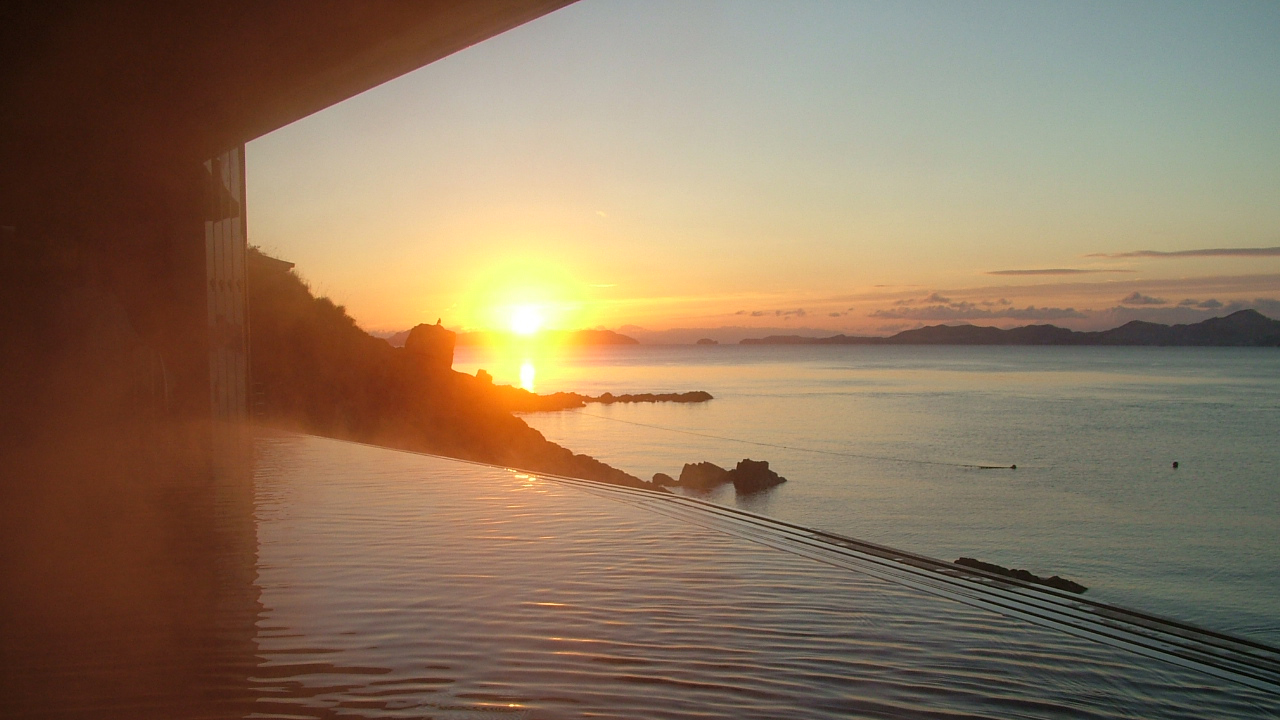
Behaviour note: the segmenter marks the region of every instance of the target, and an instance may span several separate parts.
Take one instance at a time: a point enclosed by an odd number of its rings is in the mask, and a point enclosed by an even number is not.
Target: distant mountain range
[[[739,344],[752,345],[1092,345],[1119,346],[1251,346],[1280,347],[1280,323],[1253,310],[1241,310],[1225,317],[1213,318],[1192,324],[1166,325],[1142,321],[1132,321],[1112,330],[1084,332],[1048,325],[1033,325],[1007,329],[969,325],[936,325],[901,332],[889,337],[855,336],[839,335],[821,338],[792,335],[774,335],[762,338],[741,340]]]

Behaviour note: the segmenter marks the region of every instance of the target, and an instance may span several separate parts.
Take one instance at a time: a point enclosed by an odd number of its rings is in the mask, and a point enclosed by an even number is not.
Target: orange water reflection
[[[544,393],[576,388],[563,386],[569,378],[564,377],[565,373],[574,374],[574,347],[563,344],[552,333],[541,332],[528,336],[505,335],[494,337],[487,344],[459,346],[456,351],[454,368],[462,372],[473,373],[478,369],[485,369],[497,384],[515,386],[531,392]]]

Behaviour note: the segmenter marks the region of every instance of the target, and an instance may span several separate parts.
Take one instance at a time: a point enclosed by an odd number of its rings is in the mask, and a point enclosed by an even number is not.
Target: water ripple
[[[779,550],[796,539],[763,527],[726,528],[727,521],[695,507],[656,508],[648,499],[479,466],[308,437],[268,436],[257,441],[259,580],[262,607],[255,681],[263,717],[725,717],[744,718],[925,717],[948,718],[1047,717],[1273,717],[1280,713],[1280,695],[1168,663],[815,558]],[[961,577],[939,581],[979,586]]]

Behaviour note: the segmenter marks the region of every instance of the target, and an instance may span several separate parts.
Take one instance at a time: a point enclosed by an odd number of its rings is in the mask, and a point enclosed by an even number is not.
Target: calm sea
[[[1089,597],[1280,645],[1280,352],[1275,349],[727,346],[614,346],[554,352],[505,354],[461,348],[454,368],[470,373],[483,366],[500,382],[523,384],[540,393],[564,390],[590,394],[708,390],[717,398],[706,404],[590,405],[582,411],[529,414],[524,419],[552,440],[645,478],[658,471],[677,476],[684,463],[708,460],[727,467],[744,458],[766,460],[790,482],[760,495],[736,498],[731,487],[708,496],[715,502],[948,560],[968,556],[1045,575],[1058,574],[1090,586]],[[978,465],[1016,465],[1017,469],[977,469]]]

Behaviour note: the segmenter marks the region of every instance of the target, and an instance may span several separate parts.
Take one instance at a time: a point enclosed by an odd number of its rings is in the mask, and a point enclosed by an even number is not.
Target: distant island
[[[1058,346],[1177,346],[1200,347],[1280,347],[1280,323],[1253,310],[1242,310],[1224,317],[1212,318],[1193,324],[1166,325],[1136,320],[1110,330],[1082,332],[1050,325],[1033,325],[1007,329],[969,325],[937,325],[904,331],[888,337],[838,335],[820,338],[791,335],[777,335],[739,341],[744,345],[955,345]]]
[[[637,339],[609,330],[591,330],[543,330],[538,333],[539,342],[556,345],[577,346],[625,345],[635,345],[640,344]],[[461,346],[476,346],[500,344],[514,336],[507,333],[484,331],[456,332],[456,345]],[[385,340],[394,347],[403,347],[411,331],[406,330],[385,336]]]

